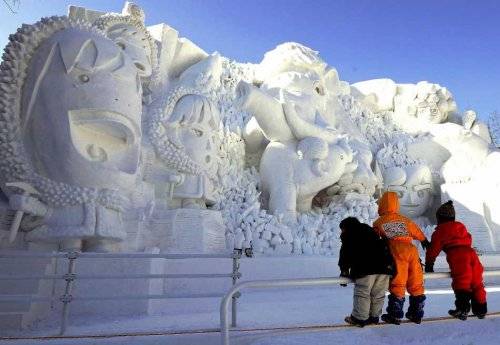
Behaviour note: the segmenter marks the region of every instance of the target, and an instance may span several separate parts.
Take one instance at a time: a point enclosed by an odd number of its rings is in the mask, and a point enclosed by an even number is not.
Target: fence
[[[243,289],[261,289],[278,288],[301,287],[321,287],[342,284],[353,283],[349,278],[309,278],[307,279],[291,279],[269,280],[258,280],[241,282],[233,286],[223,298],[220,305],[220,317],[221,339],[221,345],[230,345],[229,332],[229,325],[228,310],[229,304],[234,295],[240,295],[240,291]],[[450,273],[425,273],[425,279],[441,279],[450,278]],[[484,277],[493,276],[500,276],[500,270],[490,270],[483,273]],[[235,327],[236,314],[233,310],[232,318],[233,320],[232,327]]]
[[[230,254],[160,254],[138,253],[90,253],[72,252],[44,253],[22,252],[0,253],[0,259],[43,258],[60,258],[68,260],[68,268],[66,274],[28,275],[0,275],[0,281],[27,280],[65,280],[64,292],[60,297],[52,296],[22,296],[0,295],[0,302],[53,302],[59,300],[62,304],[60,335],[64,335],[68,325],[70,306],[71,302],[76,301],[128,300],[139,299],[195,298],[200,297],[222,297],[222,294],[188,294],[132,295],[110,296],[73,296],[72,291],[77,280],[92,279],[169,279],[190,278],[194,279],[205,278],[230,278],[234,287],[241,277],[240,268],[240,261],[242,254],[239,249]],[[232,273],[212,274],[208,273],[198,274],[109,274],[102,275],[84,274],[78,274],[76,270],[76,261],[82,259],[97,259],[95,258],[106,259],[131,258],[142,259],[146,258],[175,260],[204,258],[208,259],[219,258],[225,258],[232,259]],[[234,293],[231,298],[233,318],[232,326],[236,326],[237,299],[240,293]]]

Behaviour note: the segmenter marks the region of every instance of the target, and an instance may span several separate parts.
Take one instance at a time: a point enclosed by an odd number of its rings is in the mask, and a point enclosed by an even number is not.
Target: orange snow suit
[[[424,295],[423,274],[422,267],[417,248],[412,243],[413,239],[421,241],[425,240],[425,235],[417,225],[412,221],[399,213],[399,201],[396,192],[385,192],[379,201],[379,205],[378,212],[380,217],[374,222],[373,226],[379,235],[388,239],[389,247],[393,256],[396,266],[396,274],[391,280],[389,289],[392,294],[399,298],[404,297],[406,289],[411,296]]]

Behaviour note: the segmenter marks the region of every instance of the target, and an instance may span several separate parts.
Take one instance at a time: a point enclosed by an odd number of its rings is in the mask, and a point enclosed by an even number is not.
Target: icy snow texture
[[[493,112],[490,116],[488,122],[488,126],[492,140],[494,146],[500,148],[500,113],[496,112]]]
[[[213,208],[221,211],[227,229],[228,247],[243,248],[253,247],[254,252],[270,255],[305,254],[314,254],[333,255],[339,252],[339,230],[338,225],[342,219],[348,216],[356,216],[362,221],[370,223],[377,217],[375,200],[367,196],[354,195],[345,197],[338,197],[322,209],[317,208],[311,212],[300,214],[296,223],[289,223],[278,217],[270,214],[262,207],[259,184],[260,180],[258,171],[253,167],[246,167],[245,156],[245,146],[240,130],[250,118],[249,114],[240,110],[235,102],[235,87],[240,80],[251,81],[254,76],[254,65],[237,63],[223,58],[222,64],[223,68],[220,87],[209,92],[208,96],[218,104],[224,129],[221,133],[221,150],[223,154],[219,171],[219,180],[221,188],[219,200]],[[387,122],[380,121],[380,125],[376,127],[365,122],[377,123],[378,117],[356,120],[371,136],[375,146],[380,146],[383,141],[387,140]],[[362,106],[358,104],[356,110],[361,113]],[[352,118],[359,116],[353,111]],[[374,128],[380,130],[375,133]]]

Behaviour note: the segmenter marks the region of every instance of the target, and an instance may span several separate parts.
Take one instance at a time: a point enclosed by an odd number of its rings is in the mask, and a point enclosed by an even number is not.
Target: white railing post
[[[66,256],[68,260],[68,270],[63,279],[66,281],[65,292],[60,298],[60,300],[63,304],[62,310],[60,331],[59,335],[63,335],[66,331],[68,321],[70,304],[74,297],[71,294],[73,288],[73,284],[76,278],[75,272],[76,264],[76,260],[79,254],[78,252],[68,252]]]
[[[234,248],[232,260],[233,264],[232,269],[232,286],[234,287],[236,284],[239,278],[241,278],[241,274],[239,271],[240,265],[240,261],[242,254],[241,250],[235,249]],[[237,299],[242,295],[238,293],[232,296],[232,321],[231,326],[236,328],[237,324]]]

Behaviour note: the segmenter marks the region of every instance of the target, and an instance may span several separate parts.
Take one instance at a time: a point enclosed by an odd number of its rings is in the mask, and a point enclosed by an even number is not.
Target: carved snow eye
[[[146,69],[144,65],[138,62],[135,62],[134,64],[138,70],[142,71],[146,71],[144,70]]]
[[[84,74],[83,74],[79,76],[80,81],[84,83],[87,83],[89,80],[90,79],[88,75]]]
[[[340,156],[340,160],[344,160],[344,156],[342,153]]]
[[[203,136],[203,132],[201,130],[197,129],[193,129],[195,128],[191,129],[192,133],[196,136],[198,137],[202,137]]]
[[[323,86],[317,81],[314,84],[314,89],[316,93],[320,95],[324,95],[325,94]]]
[[[124,43],[120,42],[115,43],[119,46],[117,47],[119,47],[123,50],[125,50],[126,47]]]

